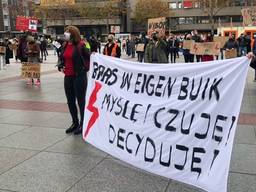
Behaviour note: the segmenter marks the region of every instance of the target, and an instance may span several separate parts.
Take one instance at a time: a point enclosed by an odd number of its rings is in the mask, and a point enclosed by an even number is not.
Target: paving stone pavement
[[[65,135],[65,129],[70,123],[71,119],[67,111],[66,101],[63,86],[63,75],[57,72],[55,66],[56,62],[56,58],[50,50],[50,55],[47,61],[41,65],[43,71],[41,88],[29,86],[25,85],[25,81],[19,78],[20,70],[20,64],[12,61],[10,66],[5,70],[0,71],[0,192],[113,192],[199,192],[203,190],[148,173],[133,167],[114,158],[84,142],[80,136]],[[228,185],[228,192],[256,192],[256,124],[254,120],[256,113],[256,84],[253,80],[254,71],[250,69],[248,75],[241,111],[241,117],[236,134],[232,156]],[[125,59],[136,60],[125,57]],[[178,61],[182,62],[182,57]]]

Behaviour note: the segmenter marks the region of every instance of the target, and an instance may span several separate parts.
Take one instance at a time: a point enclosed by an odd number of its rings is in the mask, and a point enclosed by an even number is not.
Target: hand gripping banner
[[[248,69],[249,61],[246,57],[212,62],[188,64],[148,64],[132,62],[105,56],[95,53],[91,58],[88,86],[86,96],[86,105],[83,132],[83,136],[86,141],[96,147],[134,166],[155,174],[196,186],[210,192],[226,192],[228,175],[232,149]]]

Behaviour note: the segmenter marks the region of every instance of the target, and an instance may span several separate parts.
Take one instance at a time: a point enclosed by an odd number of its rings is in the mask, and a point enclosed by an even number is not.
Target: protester
[[[193,40],[197,43],[203,42],[202,38],[200,38],[202,37],[198,35],[198,31],[196,30],[195,29],[193,33],[192,40]],[[199,62],[201,61],[202,57],[201,55],[196,55],[196,61]]]
[[[13,42],[14,49],[13,49],[16,62],[17,62],[18,58],[17,55],[17,51],[19,42],[17,38],[15,38],[14,37]]]
[[[239,48],[238,51],[239,51],[238,55],[241,56],[245,56],[247,54],[247,50],[248,44],[249,43],[248,39],[246,35],[246,33],[242,33],[238,39],[237,38]]]
[[[254,35],[254,41],[252,49],[253,54],[256,55],[256,35]],[[256,82],[256,70],[255,68],[254,82]]]
[[[78,28],[74,26],[68,26],[65,30],[64,36],[65,40],[65,43],[63,43],[63,49],[59,58],[61,62],[58,66],[59,71],[63,71],[65,75],[64,80],[64,87],[68,105],[69,109],[72,119],[72,124],[66,131],[67,134],[74,132],[76,135],[82,133],[83,122],[84,116],[85,100],[85,96],[87,84],[87,71],[89,70],[90,54],[89,50],[86,49],[84,44],[81,39],[80,32]],[[78,112],[76,102],[77,102],[79,107],[80,113],[80,122],[78,116]]]
[[[38,44],[36,42],[34,37],[32,36],[28,36],[27,39],[28,42],[27,49],[28,62],[31,63],[33,63],[38,64],[40,59],[40,48]],[[34,82],[33,77],[32,79],[28,80],[27,84],[32,84],[33,86]],[[40,80],[39,77],[35,83],[35,85],[40,86]]]
[[[220,48],[221,60],[225,59],[224,58],[224,54],[223,51],[224,53],[224,48],[222,47]],[[217,55],[216,58],[217,61],[219,59],[219,55]],[[222,36],[220,32],[218,36],[221,37]]]
[[[239,53],[238,52],[239,47],[237,41],[235,40],[235,36],[233,33],[231,36],[230,34],[228,41],[225,43],[224,48],[225,50],[229,50],[234,49],[237,51],[237,57]]]
[[[85,46],[85,48],[89,50],[90,52],[91,50],[91,46],[87,39],[88,38],[83,38],[82,40]]]
[[[26,54],[27,46],[27,35],[26,34],[22,35],[22,36],[19,41],[17,52],[17,58],[22,62],[26,62],[28,61],[27,52]]]
[[[145,52],[145,62],[148,63],[168,63],[167,55],[166,54],[167,44],[163,41],[158,32],[156,32],[152,34],[152,40],[147,44]]]
[[[132,57],[133,58],[135,58],[135,39],[136,38],[132,37],[130,43],[130,49]]]
[[[171,63],[176,63],[176,59],[179,46],[179,42],[176,37],[177,36],[171,35],[170,36],[170,37],[168,41],[168,45],[170,57],[171,59]]]
[[[119,58],[121,57],[121,49],[115,41],[114,43],[114,36],[110,34],[109,36],[108,34],[108,42],[105,46],[104,49],[103,54],[106,55]]]
[[[190,53],[190,50],[188,49],[183,49],[183,52],[185,63],[193,63],[194,61],[194,55]],[[185,40],[192,40],[192,38],[191,34],[187,34],[185,37]]]
[[[6,63],[5,58],[5,54],[6,53],[2,52],[0,54],[0,65],[4,65],[3,66],[3,69],[6,69],[6,65],[5,61]],[[1,47],[5,47],[6,46],[3,39],[1,37],[0,40],[0,45]],[[0,67],[1,69],[1,66]]]
[[[139,62],[143,62],[145,54],[145,50],[148,43],[148,39],[146,37],[145,33],[142,33],[139,37],[138,41],[136,43],[138,47],[139,44],[143,44],[144,46],[143,50],[136,50],[138,56],[138,60]]]
[[[11,44],[12,44],[7,37],[5,40],[6,53],[5,51],[5,62],[7,67],[10,63],[10,59],[13,58],[13,50],[11,48]]]
[[[251,62],[250,65],[255,71],[256,69],[256,55],[252,52],[251,52],[247,54],[247,56],[250,60],[251,58]]]
[[[123,38],[122,43],[122,51],[125,52],[126,50],[126,40],[127,39]]]
[[[214,56],[212,55],[202,55],[202,62],[211,61],[215,60],[214,59]],[[205,39],[205,42],[213,42],[213,36],[209,33],[208,33]]]
[[[43,61],[43,56],[45,61],[46,59],[47,54],[48,56],[47,47],[47,43],[48,43],[45,37],[43,35],[40,39],[41,44],[40,42],[41,57],[41,61]]]
[[[100,45],[98,44],[100,44],[94,35],[92,35],[89,40],[89,41],[91,52],[98,52],[98,49]]]

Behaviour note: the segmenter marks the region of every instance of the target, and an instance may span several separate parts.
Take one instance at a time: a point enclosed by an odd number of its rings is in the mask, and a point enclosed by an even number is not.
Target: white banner
[[[168,178],[196,186],[211,192],[226,192],[230,161],[234,137],[238,119],[249,62],[246,57],[227,60],[190,64],[146,64],[127,61],[96,54],[91,56],[91,66],[89,74],[86,102],[83,136],[86,141],[98,148],[128,163],[145,170]]]

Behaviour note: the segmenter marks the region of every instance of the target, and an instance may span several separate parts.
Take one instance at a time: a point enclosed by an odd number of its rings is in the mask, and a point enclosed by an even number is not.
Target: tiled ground
[[[45,73],[42,77],[42,84],[41,88],[26,86],[24,81],[16,77],[19,70],[17,64],[13,63],[7,71],[0,71],[0,77],[4,72],[11,74],[1,76],[5,78],[0,78],[0,192],[112,192],[197,192],[202,191],[187,185],[150,174],[119,161],[104,153],[96,149],[82,140],[81,136],[66,136],[65,129],[70,123],[70,118],[67,109],[63,86],[63,78],[61,74],[54,71],[55,59],[54,61],[53,56],[44,69]],[[241,114],[233,151],[230,170],[228,192],[256,192],[256,83],[252,82],[253,71],[250,69],[245,90]],[[13,72],[8,71],[11,68]]]

